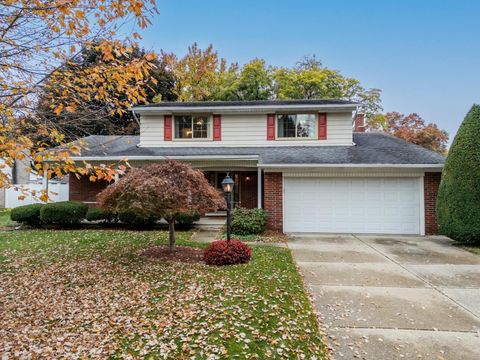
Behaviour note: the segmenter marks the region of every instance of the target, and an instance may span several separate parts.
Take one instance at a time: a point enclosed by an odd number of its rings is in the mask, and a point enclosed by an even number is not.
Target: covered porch
[[[249,156],[248,157],[226,156],[219,158],[215,156],[207,156],[185,157],[168,157],[172,160],[187,162],[204,173],[206,178],[212,186],[221,191],[222,191],[221,183],[228,173],[235,183],[232,195],[232,208],[242,207],[245,208],[262,208],[263,202],[263,170],[257,167],[257,157]],[[96,206],[96,195],[110,184],[105,181],[90,182],[86,176],[79,179],[70,175],[69,184],[70,200],[78,201],[86,203],[92,206]],[[167,158],[163,157],[162,159],[142,160],[133,159],[128,162],[134,167],[139,167],[154,162],[161,161]],[[227,209],[219,209],[216,214],[220,215]]]
[[[243,208],[262,208],[262,200],[261,196],[263,187],[261,170],[254,171],[250,170],[217,171],[207,170],[204,173],[210,184],[219,190],[222,190],[221,182],[228,174],[234,181],[234,186],[232,194],[232,208],[242,207]]]

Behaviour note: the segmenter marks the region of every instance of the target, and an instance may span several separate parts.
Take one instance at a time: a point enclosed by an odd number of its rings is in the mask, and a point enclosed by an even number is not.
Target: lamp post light
[[[225,193],[227,208],[227,241],[230,241],[231,239],[231,196],[234,184],[234,182],[227,172],[227,175],[223,180],[221,184],[224,192]]]

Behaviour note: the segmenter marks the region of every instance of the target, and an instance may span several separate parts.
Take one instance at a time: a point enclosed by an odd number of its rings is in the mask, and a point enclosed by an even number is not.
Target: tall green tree
[[[265,61],[261,59],[254,59],[242,67],[240,71],[231,73],[231,77],[223,90],[218,94],[217,99],[222,100],[267,100],[272,98],[273,92],[273,86],[272,69],[268,67]]]
[[[339,72],[323,66],[321,62],[315,56],[302,58],[294,68],[288,68],[282,67],[276,68],[273,74],[274,80],[274,89],[275,97],[281,99],[345,99],[361,103],[361,109],[367,119],[372,117],[383,110],[381,103],[381,91],[378,89],[365,89],[357,79],[346,77]]]
[[[441,233],[463,243],[480,244],[480,105],[474,105],[466,116],[457,133],[449,152],[443,171],[437,202],[437,212],[439,229]]]

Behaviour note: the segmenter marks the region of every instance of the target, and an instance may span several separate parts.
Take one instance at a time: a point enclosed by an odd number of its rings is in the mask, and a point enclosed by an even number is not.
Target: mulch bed
[[[176,250],[171,253],[168,246],[155,246],[147,249],[141,252],[139,255],[147,258],[152,259],[164,261],[171,261],[187,263],[203,263],[203,256],[204,250],[197,248],[182,246],[176,246]]]

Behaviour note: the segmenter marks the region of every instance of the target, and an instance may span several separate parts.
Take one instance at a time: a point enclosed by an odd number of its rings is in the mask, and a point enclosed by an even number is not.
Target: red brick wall
[[[268,222],[267,226],[269,230],[283,231],[283,196],[282,173],[264,173],[264,201],[263,205],[264,209],[268,214]]]
[[[441,173],[425,173],[424,180],[424,194],[425,216],[425,235],[432,235],[437,234],[438,231],[436,213],[436,204],[437,196],[441,178]]]
[[[84,176],[79,179],[74,175],[71,175],[69,179],[69,200],[74,201],[87,202],[91,206],[95,206],[96,199],[96,195],[110,184],[106,181],[99,181],[93,182],[89,181],[88,177]]]

